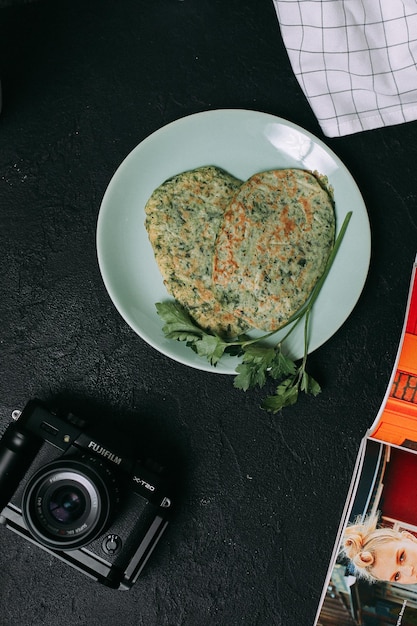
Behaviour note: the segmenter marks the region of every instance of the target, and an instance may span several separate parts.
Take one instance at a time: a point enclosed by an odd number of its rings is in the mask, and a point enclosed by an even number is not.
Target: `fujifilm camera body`
[[[85,421],[71,414],[62,417],[51,412],[39,400],[31,400],[7,429],[0,441],[0,523],[94,579],[112,588],[127,590],[134,584],[167,525],[172,507],[172,501],[163,469],[153,461],[135,458],[130,440],[109,432],[107,438],[97,437],[89,432]]]

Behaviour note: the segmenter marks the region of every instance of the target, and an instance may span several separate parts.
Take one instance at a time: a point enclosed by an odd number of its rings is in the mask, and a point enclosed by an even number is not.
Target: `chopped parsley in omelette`
[[[242,184],[229,205],[219,229],[213,261],[214,266],[213,277],[216,295],[226,311],[241,318],[250,326],[266,331],[278,330],[294,315],[307,300],[315,284],[322,274],[334,243],[335,231],[334,202],[322,179],[311,172],[299,169],[281,169],[258,173]]]
[[[152,194],[145,207],[146,218],[145,224],[154,253],[167,290],[179,303],[183,305],[198,324],[203,327],[230,335],[237,335],[248,326],[224,309],[214,295],[212,281],[212,263],[216,238],[223,215],[230,201],[242,182],[220,168],[213,166],[204,166],[174,176],[162,183]]]
[[[284,326],[306,301],[323,272],[334,243],[335,231],[334,201],[325,178],[306,170],[291,168],[266,171],[253,175],[244,183],[218,167],[205,166],[176,175],[162,183],[152,194],[145,207],[146,217],[145,225],[167,290],[190,314],[201,327],[229,336],[238,335],[249,327],[269,332]]]

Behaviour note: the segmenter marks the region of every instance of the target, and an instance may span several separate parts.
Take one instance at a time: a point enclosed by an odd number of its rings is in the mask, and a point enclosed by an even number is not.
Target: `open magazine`
[[[417,625],[417,256],[413,267],[404,324],[396,360],[384,400],[373,424],[362,441],[320,603],[315,622],[316,626],[356,626]],[[371,573],[378,572],[377,580],[369,580],[360,575],[361,570],[340,551],[351,526],[370,518],[379,519],[377,528],[392,529],[392,535],[407,538],[406,549],[403,551],[403,539],[381,542],[379,547],[373,551]],[[414,562],[414,544],[416,557]]]

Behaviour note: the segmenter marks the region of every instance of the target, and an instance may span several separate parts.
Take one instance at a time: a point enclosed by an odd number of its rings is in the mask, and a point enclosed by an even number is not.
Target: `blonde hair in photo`
[[[372,569],[375,563],[376,554],[379,547],[389,541],[403,539],[402,532],[389,528],[378,528],[379,514],[373,513],[364,518],[360,517],[347,527],[344,533],[341,546],[341,554],[349,559],[354,569],[354,575],[374,583],[377,579],[372,573]]]

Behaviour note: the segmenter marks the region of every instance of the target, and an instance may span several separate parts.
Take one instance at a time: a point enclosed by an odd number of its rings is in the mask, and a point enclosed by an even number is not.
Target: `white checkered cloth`
[[[273,0],[278,18],[282,36],[294,72],[325,135],[334,137],[406,122],[417,119],[417,0]]]

